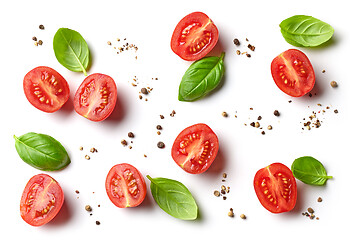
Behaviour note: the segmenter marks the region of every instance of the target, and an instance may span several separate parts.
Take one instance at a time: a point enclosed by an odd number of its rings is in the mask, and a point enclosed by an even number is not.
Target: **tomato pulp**
[[[105,186],[107,194],[109,198],[113,204],[120,208],[135,207],[142,203],[146,195],[147,190],[146,185],[144,179],[142,175],[135,167],[131,165],[126,163],[121,163],[123,164],[118,164],[112,167],[107,175]]]
[[[201,123],[200,124],[196,124],[186,128],[178,135],[173,144],[171,152],[173,158],[177,165],[187,172],[193,174],[199,174],[205,172],[210,166],[214,160],[217,154],[219,148],[219,144],[218,139],[216,135],[208,125]]]
[[[274,163],[259,170],[256,174],[254,178],[254,188],[257,196],[261,204],[269,211],[273,213],[278,213],[287,212],[293,209],[296,203],[297,197],[297,188],[296,181],[290,169],[284,165],[280,163]]]
[[[176,26],[171,39],[171,48],[173,52],[183,59],[189,61],[194,61],[202,58],[205,56],[213,49],[217,42],[219,37],[219,33],[217,28],[211,19],[205,14],[201,12],[193,12],[184,17]]]
[[[275,58],[274,58],[271,64],[271,70],[272,76],[277,86],[285,93],[293,97],[298,97],[302,96],[311,91],[314,86],[315,82],[315,74],[311,63],[306,55],[302,52],[296,49],[290,49],[280,54]]]
[[[52,220],[56,216],[60,210],[63,204],[64,200],[64,195],[62,190],[58,182],[48,175],[44,174],[39,174],[32,177],[28,182],[24,190],[21,198],[20,207],[20,213],[23,220],[29,224],[33,226],[40,226],[45,224]]]
[[[101,121],[107,118],[113,111],[116,104],[117,98],[117,89],[116,85],[114,81],[110,76],[102,74],[96,73],[88,76],[81,84],[76,92],[74,99],[74,108],[77,113],[92,121]]]
[[[23,87],[25,95],[28,100],[33,106],[42,111],[50,113],[54,112],[61,108],[67,101],[69,97],[70,90],[67,82],[58,72],[53,69],[49,67],[44,66],[40,66],[33,69],[26,74],[23,81]]]

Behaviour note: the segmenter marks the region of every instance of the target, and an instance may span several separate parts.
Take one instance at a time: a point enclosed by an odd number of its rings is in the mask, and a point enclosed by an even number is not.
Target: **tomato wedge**
[[[205,172],[210,166],[215,159],[219,148],[219,144],[218,139],[216,135],[208,125],[200,123],[188,127],[181,132],[174,141],[171,152],[173,160],[175,161],[177,165],[187,172],[193,174],[199,174]]]
[[[300,97],[311,91],[314,86],[315,82],[315,74],[311,63],[306,55],[302,52],[296,49],[290,49],[280,54],[275,58],[274,58],[271,64],[271,70],[272,76],[277,86],[285,93],[293,97]]]
[[[219,33],[217,28],[211,19],[205,14],[201,12],[193,12],[184,17],[176,26],[171,39],[171,48],[173,52],[183,59],[189,61],[194,61],[202,58],[205,56],[213,49],[217,42],[219,37]]]
[[[23,87],[25,95],[28,100],[33,106],[42,111],[50,113],[54,112],[61,108],[67,101],[70,93],[69,86],[67,82],[58,72],[53,69],[49,67],[44,66],[40,66],[33,69],[26,74],[23,81]]]
[[[62,190],[59,184],[53,178],[46,174],[39,174],[32,177],[28,182],[24,190],[21,198],[20,207],[20,213],[23,220],[29,224],[33,226],[41,226],[49,222],[57,215],[61,208],[63,204],[64,200],[64,195]]]
[[[259,170],[256,174],[254,178],[254,188],[257,196],[261,204],[269,211],[273,213],[279,213],[291,211],[294,207],[296,203],[297,197],[297,188],[296,181],[293,175],[291,170],[286,166],[280,163],[274,163]]]
[[[110,76],[104,74],[96,73],[88,76],[81,84],[76,92],[74,99],[74,108],[77,113],[92,121],[101,121],[107,118],[113,111],[116,104],[117,98],[117,89],[116,85],[114,81]]]
[[[121,163],[123,164],[118,164],[112,167],[107,175],[105,186],[107,194],[109,198],[115,206],[120,208],[135,207],[141,204],[145,198],[147,190],[146,185],[144,179],[142,175],[135,167],[131,165],[126,163]]]

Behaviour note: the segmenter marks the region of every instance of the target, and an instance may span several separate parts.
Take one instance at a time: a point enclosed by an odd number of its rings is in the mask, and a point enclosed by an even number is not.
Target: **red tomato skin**
[[[187,15],[182,19],[180,21],[175,28],[171,40],[171,48],[174,53],[184,60],[189,61],[195,61],[200,59],[207,55],[215,46],[218,40],[219,36],[219,32],[216,26],[213,22],[207,15],[202,12],[194,12]],[[199,35],[199,36],[194,33],[203,33],[209,34],[207,36]],[[183,32],[186,31],[186,37],[183,39],[182,40]],[[192,51],[193,47],[197,48],[195,47],[199,46],[200,50],[196,49]],[[186,42],[185,38],[195,41]],[[191,50],[187,47],[193,43]],[[204,40],[205,38],[205,42],[203,41],[198,42],[197,39]],[[188,31],[184,30],[187,29]]]
[[[271,64],[271,73],[275,83],[278,88],[288,95],[294,97],[300,97],[311,91],[313,89],[315,82],[315,75],[312,64],[308,58],[304,53],[299,50],[295,49],[289,49],[274,58]],[[284,82],[287,81],[287,83]]]
[[[24,190],[21,198],[20,207],[20,213],[23,220],[30,225],[35,227],[44,225],[49,222],[57,215],[61,208],[63,204],[64,200],[64,194],[62,189],[56,180],[46,174],[39,174],[32,177],[28,182]],[[45,208],[49,209],[44,215],[42,212]],[[44,192],[46,195],[42,196]],[[42,206],[44,203],[45,207]]]
[[[116,165],[111,168],[107,175],[105,186],[106,191],[109,198],[114,205],[120,208],[126,208],[139,206],[143,201],[146,197],[147,189],[145,181],[141,173],[133,166],[127,163],[122,163]],[[126,186],[130,186],[130,190],[125,188]],[[129,180],[127,179],[131,176]],[[132,191],[134,191],[134,195]]]
[[[280,163],[273,163],[266,167],[261,169],[255,174],[254,181],[254,189],[257,196],[262,206],[266,209],[272,213],[279,213],[288,212],[292,210],[295,206],[297,198],[297,186],[295,178],[292,173],[290,169],[286,166]],[[278,191],[284,188],[284,192]],[[270,199],[274,199],[271,202]],[[276,187],[278,189],[276,192]],[[285,198],[282,196],[286,196]]]
[[[181,131],[174,141],[171,152],[174,162],[185,171],[191,174],[200,174],[208,170],[211,165],[215,159],[219,149],[219,141],[217,136],[209,126],[203,123],[199,123],[188,127]],[[200,159],[203,163],[198,163]],[[186,150],[187,146],[191,149]],[[191,159],[187,159],[187,157],[191,157]],[[203,155],[204,151],[206,153]],[[193,146],[190,144],[193,143]],[[203,159],[201,160],[202,155]]]
[[[94,73],[85,78],[77,90],[75,94],[74,101],[74,108],[77,113],[82,116],[90,120],[95,122],[102,121],[109,117],[113,111],[115,107],[117,100],[117,87],[114,81],[110,76],[103,74],[98,73]],[[103,101],[103,97],[106,97],[107,104],[104,105]],[[104,92],[103,87],[107,90],[104,96]],[[95,108],[95,104],[99,103],[99,106]],[[98,99],[95,98],[98,97]]]
[[[36,108],[40,110],[45,112],[50,113],[54,112],[58,110],[66,103],[69,98],[70,91],[69,86],[67,82],[58,72],[51,68],[46,66],[40,66],[33,69],[26,74],[23,81],[23,87],[25,95],[28,101]],[[48,99],[48,95],[53,97],[54,99],[50,100]],[[46,91],[41,87],[45,84]],[[48,88],[50,92],[46,92]],[[46,103],[47,99],[50,102]]]

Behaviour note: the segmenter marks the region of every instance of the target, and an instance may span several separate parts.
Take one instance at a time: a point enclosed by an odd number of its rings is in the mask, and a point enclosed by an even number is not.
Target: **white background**
[[[61,239],[65,237],[78,237],[82,239],[108,238],[183,239],[202,237],[261,239],[281,238],[286,239],[326,239],[338,233],[348,235],[344,224],[349,216],[349,195],[348,172],[350,167],[348,146],[349,100],[349,14],[342,1],[104,1],[2,1],[0,5],[1,131],[0,205],[2,209],[0,220],[0,239]],[[62,143],[71,157],[71,164],[62,171],[48,173],[59,182],[65,193],[65,204],[53,222],[41,227],[31,227],[22,220],[19,213],[19,202],[26,183],[32,176],[42,172],[29,166],[20,159],[15,149],[13,135],[19,136],[28,132],[36,132],[51,135]],[[190,64],[173,53],[170,48],[170,39],[175,26],[181,18],[194,11],[203,11],[215,22],[220,34],[219,41],[211,55],[218,55],[224,50],[226,73],[220,88],[201,100],[191,103],[177,101],[178,87],[183,74]],[[301,48],[312,62],[316,76],[316,86],[311,92],[317,95],[293,98],[286,95],[277,88],[270,75],[270,62],[281,52],[294,47],[285,42],[279,30],[279,22],[295,14],[311,15],[332,25],[335,30],[333,39],[325,46],[313,49]],[[169,216],[158,207],[150,194],[149,182],[146,178],[148,194],[141,206],[131,209],[119,209],[109,201],[104,188],[105,175],[113,165],[124,162],[132,164],[145,176],[173,178],[184,183],[192,193],[198,203],[200,216],[197,221],[182,221]],[[71,72],[59,64],[55,57],[52,46],[53,36],[59,27],[68,27],[81,33],[88,43],[92,56],[92,64],[87,74],[102,73],[112,76],[118,86],[118,99],[116,109],[108,119],[98,123],[92,122],[75,113],[72,102],[75,91],[84,78],[84,74]],[[256,171],[274,162],[280,162],[290,167],[294,159],[308,155],[313,156],[322,162],[333,179],[321,187],[309,186],[298,181],[298,199],[294,211],[277,215],[269,212],[260,205],[253,188],[253,179]],[[178,133],[186,127],[199,122],[207,123],[218,135],[220,146],[218,157],[208,171],[200,175],[189,175],[176,165],[170,155],[171,146]],[[24,75],[33,68],[42,65],[52,67],[68,81],[71,90],[70,99],[60,111],[50,114],[39,111],[28,102],[23,92],[22,84]],[[322,111],[316,115],[323,122],[319,129],[302,130],[304,118],[308,118],[312,111]],[[229,175],[225,184],[231,188],[226,200],[214,196],[213,191],[220,188],[223,171]],[[127,51],[117,54],[117,38],[137,46],[139,51]],[[236,55],[236,50],[246,51],[248,42],[257,47],[250,58]],[[147,102],[138,98],[140,88],[149,86],[153,88]],[[131,150],[119,142],[126,138],[129,130],[135,133]],[[310,206],[321,220],[311,220],[301,215]],[[263,136],[260,130],[248,125],[262,115],[261,125],[267,133]],[[93,207],[92,217],[83,209],[87,203]],[[34,46],[33,35],[44,42],[42,46]],[[165,149],[157,149],[157,141],[164,141]],[[132,79],[137,76],[139,86],[131,87]],[[336,89],[329,87],[333,79],[340,85]],[[232,207],[236,217],[230,219],[227,214]],[[233,43],[235,37],[242,42],[238,49]],[[156,134],[156,124],[162,125],[161,135]],[[277,118],[272,114],[276,108],[282,115]],[[90,147],[98,148],[98,153],[90,154]],[[221,116],[222,110],[229,114],[228,119]],[[246,220],[239,219],[242,212],[247,216]],[[173,109],[177,112],[173,118],[169,116]],[[45,30],[38,29],[39,24],[45,25]],[[270,123],[274,130],[265,130]],[[324,198],[322,203],[317,202],[318,197]],[[159,117],[160,113],[166,117],[162,121]],[[102,223],[98,227],[95,223],[96,219]],[[89,153],[91,160],[83,158]],[[78,150],[81,145],[85,151]],[[112,46],[106,44],[111,40]]]

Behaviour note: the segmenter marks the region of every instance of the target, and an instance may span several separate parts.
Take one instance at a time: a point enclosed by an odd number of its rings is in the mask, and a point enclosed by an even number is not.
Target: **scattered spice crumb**
[[[336,81],[331,81],[330,84],[332,88],[334,88],[338,87],[338,85]]]
[[[145,95],[149,94],[148,93],[148,92],[147,88],[143,88],[145,87],[141,88],[141,93]]]
[[[88,160],[90,160],[90,156],[89,155],[85,155],[85,159]]]
[[[223,113],[222,111],[222,116],[224,117],[228,117],[228,113],[224,111]]]
[[[127,142],[124,138],[122,141],[121,139],[121,144],[124,146],[128,145],[127,144]]]
[[[246,215],[245,214],[241,214],[240,217],[242,219],[246,219]]]
[[[79,150],[82,151],[83,149],[82,145],[81,147],[80,145]]]
[[[44,30],[45,29],[44,25],[40,24],[39,27],[39,29]]]
[[[42,39],[41,41],[40,39],[38,42],[38,45],[42,45],[43,43]]]
[[[90,205],[86,205],[85,208],[86,211],[91,212],[92,211],[92,207]]]
[[[280,116],[280,112],[277,110],[275,110],[274,113],[275,116]]]
[[[317,202],[322,202],[324,200],[320,197],[318,197]]]
[[[164,115],[160,115],[160,119],[164,119]]]
[[[159,141],[157,144],[157,147],[162,149],[163,147],[164,149],[165,145],[163,142]]]
[[[80,193],[79,190],[75,190],[75,193],[78,194]]]
[[[174,117],[176,113],[175,110],[172,110],[172,112],[170,114],[171,117]]]
[[[267,128],[268,130],[272,130],[272,126],[270,125],[268,125]]]
[[[240,44],[240,42],[236,37],[233,41],[233,43],[237,46],[241,45]]]
[[[109,45],[112,45],[111,41],[107,41],[108,46]]]
[[[96,221],[96,225],[100,225],[100,221]]]
[[[231,207],[228,213],[229,218],[230,217],[234,217],[233,209]]]
[[[128,135],[129,138],[134,138],[134,133],[133,132],[129,132]]]
[[[33,41],[37,41],[37,37],[33,36],[32,39]]]
[[[162,126],[161,125],[157,125],[156,128],[158,130],[162,130]]]
[[[92,153],[93,153],[97,152],[97,149],[93,147],[90,149],[91,154]]]

